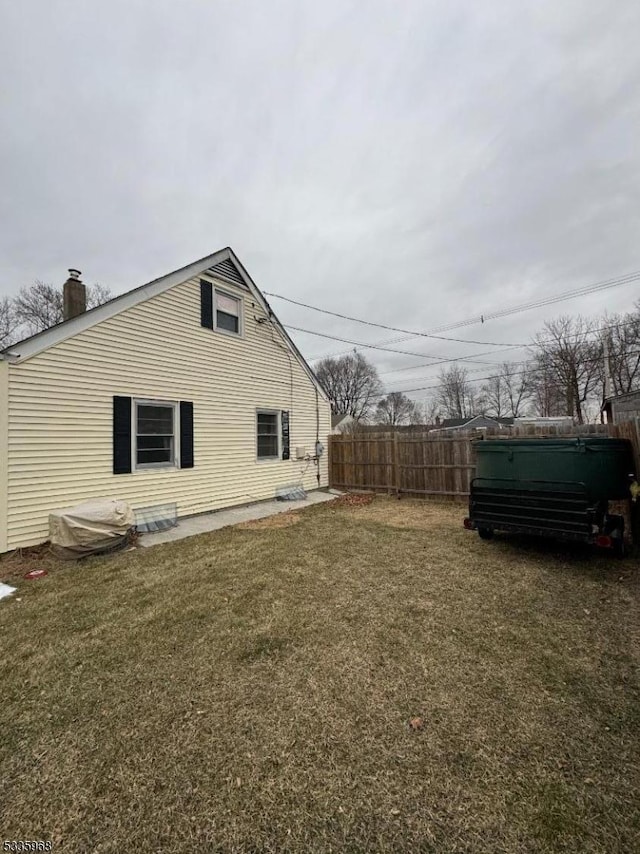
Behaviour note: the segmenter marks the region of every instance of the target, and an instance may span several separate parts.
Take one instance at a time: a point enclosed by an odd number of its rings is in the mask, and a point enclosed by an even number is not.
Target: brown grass
[[[273,529],[286,528],[301,522],[301,517],[298,511],[287,511],[272,516],[240,523],[236,527],[242,530],[248,530],[259,531]]]
[[[231,528],[166,545],[60,566],[40,582],[19,581],[18,597],[0,603],[2,722],[0,745],[2,838],[50,839],[60,851],[399,852],[632,852],[640,848],[640,684],[640,594],[636,564],[619,564],[589,550],[503,537],[486,544],[460,527],[465,508],[379,498],[368,508],[322,505],[306,510],[294,526],[247,530]]]

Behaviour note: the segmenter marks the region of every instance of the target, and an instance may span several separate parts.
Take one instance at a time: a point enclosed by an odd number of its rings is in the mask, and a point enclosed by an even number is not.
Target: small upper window
[[[277,459],[279,455],[279,413],[271,411],[258,411],[257,416],[257,455],[258,459]]]
[[[223,293],[216,291],[215,295],[216,299],[216,328],[225,331],[236,334],[240,334],[240,299],[235,298]]]
[[[136,467],[147,467],[170,466],[175,465],[175,405],[171,403],[149,402],[136,402],[135,419],[135,439],[136,445],[135,452]]]

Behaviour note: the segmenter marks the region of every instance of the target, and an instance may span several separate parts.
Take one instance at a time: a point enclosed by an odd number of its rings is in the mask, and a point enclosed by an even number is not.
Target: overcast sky
[[[101,4],[77,0],[1,0],[0,61],[3,82],[0,145],[0,294],[9,294],[37,278],[61,285],[70,266],[79,266],[87,283],[100,282],[118,294],[230,244],[262,289],[369,320],[425,331],[459,320],[640,269],[640,4],[635,0],[604,2],[481,0],[474,2],[347,2],[171,0],[112,0]],[[563,312],[627,311],[640,294],[638,284],[449,333],[488,342],[526,342],[545,319]],[[332,319],[270,299],[282,322],[369,343],[387,341],[398,335]],[[420,387],[435,369],[396,370],[425,360],[372,351],[388,388]],[[419,354],[459,356],[491,349],[415,338],[394,346]],[[343,344],[293,332],[307,358],[346,350]],[[518,359],[522,351],[494,352],[483,360]]]

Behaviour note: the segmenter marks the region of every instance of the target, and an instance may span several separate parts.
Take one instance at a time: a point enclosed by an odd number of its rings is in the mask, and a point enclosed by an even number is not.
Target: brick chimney
[[[68,270],[69,276],[63,287],[63,314],[64,320],[68,320],[81,314],[86,311],[86,290],[85,286],[80,279],[81,271],[71,268]]]

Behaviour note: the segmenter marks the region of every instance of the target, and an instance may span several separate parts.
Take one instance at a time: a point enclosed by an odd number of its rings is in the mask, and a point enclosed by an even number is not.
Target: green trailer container
[[[624,521],[623,516],[608,514],[608,501],[629,499],[629,485],[634,476],[632,448],[628,441],[597,436],[587,436],[562,439],[512,439],[478,440],[475,445],[477,456],[476,476],[471,485],[469,518],[465,520],[465,526],[479,531],[481,537],[490,538],[495,530],[522,532],[565,539],[582,540],[612,547],[619,553],[624,552]]]

